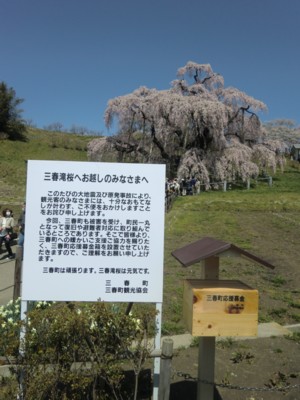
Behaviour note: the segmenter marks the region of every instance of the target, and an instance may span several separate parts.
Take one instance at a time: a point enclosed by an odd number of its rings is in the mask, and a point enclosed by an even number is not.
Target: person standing
[[[22,212],[18,220],[19,231],[18,238],[18,245],[22,247],[23,247],[24,241],[25,222],[25,201],[22,208]]]
[[[15,224],[13,216],[12,210],[11,210],[7,208],[2,211],[2,216],[0,219],[0,249],[4,241],[5,245],[5,246],[8,253],[8,258],[13,260],[14,256],[10,244],[12,237],[13,232],[13,228]]]

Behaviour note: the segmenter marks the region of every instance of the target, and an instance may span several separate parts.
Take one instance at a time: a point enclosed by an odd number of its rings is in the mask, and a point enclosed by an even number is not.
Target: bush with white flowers
[[[27,315],[27,320],[22,322],[17,320],[20,313],[20,301],[6,306],[0,313],[0,320],[7,335],[0,334],[0,348],[7,358],[15,357],[15,365],[10,369],[17,378],[22,377],[22,387],[26,400],[34,400],[38,398],[58,399],[136,399],[138,395],[138,378],[150,351],[148,339],[154,332],[155,310],[148,307],[133,314],[127,315],[123,308],[103,303],[52,303],[36,303],[32,309]],[[125,375],[124,366],[134,371],[135,380],[125,387],[123,383]],[[19,335],[20,329],[25,329],[21,340]]]

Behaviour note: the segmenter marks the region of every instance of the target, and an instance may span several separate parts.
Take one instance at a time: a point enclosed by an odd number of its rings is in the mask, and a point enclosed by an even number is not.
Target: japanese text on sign
[[[26,222],[25,236],[31,238],[30,245],[25,242],[23,292],[28,299],[53,300],[91,300],[100,299],[110,301],[162,301],[163,240],[164,222],[164,195],[165,167],[158,165],[63,162],[39,161],[28,161],[28,170],[26,218],[32,222],[28,226]],[[39,278],[42,286],[31,287],[29,278],[36,282]],[[51,294],[51,290],[57,291],[61,285],[65,293]],[[85,293],[77,293],[80,285],[88,288]]]

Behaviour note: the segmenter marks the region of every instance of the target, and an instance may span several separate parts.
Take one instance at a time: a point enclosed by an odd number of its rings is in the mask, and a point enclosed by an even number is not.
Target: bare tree
[[[63,124],[59,122],[56,122],[52,123],[46,126],[44,126],[44,129],[49,131],[62,132],[63,130]]]
[[[29,118],[27,119],[25,119],[24,122],[27,127],[33,128],[37,128],[37,126],[35,122],[34,123],[33,119]]]

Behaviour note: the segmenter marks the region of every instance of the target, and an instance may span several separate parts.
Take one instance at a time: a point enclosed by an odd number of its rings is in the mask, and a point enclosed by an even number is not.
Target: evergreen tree
[[[9,88],[5,82],[0,82],[0,135],[5,138],[12,140],[25,140],[25,136],[26,126],[24,121],[22,120],[21,115],[22,110],[17,107],[23,102],[23,99],[18,98],[14,89],[13,88]]]

